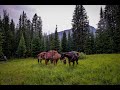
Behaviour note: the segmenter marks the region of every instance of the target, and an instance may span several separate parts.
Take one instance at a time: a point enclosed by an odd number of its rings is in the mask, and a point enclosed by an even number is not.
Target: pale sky
[[[58,32],[61,31],[68,29],[70,29],[72,27],[71,23],[72,20],[75,7],[75,5],[0,5],[0,13],[1,17],[3,15],[2,12],[3,14],[3,9],[6,9],[9,14],[10,18],[12,18],[15,22],[17,25],[20,15],[21,13],[22,15],[23,9],[27,15],[28,19],[32,20],[33,17],[36,12],[38,16],[41,16],[43,27],[42,26],[42,31],[49,34],[49,33],[53,33],[55,30],[56,24],[58,27]],[[99,17],[100,11],[100,7],[102,6],[104,10],[105,5],[82,5],[84,6],[87,13],[88,18],[89,22],[90,25],[96,28],[97,28],[97,24],[99,20],[100,16]]]

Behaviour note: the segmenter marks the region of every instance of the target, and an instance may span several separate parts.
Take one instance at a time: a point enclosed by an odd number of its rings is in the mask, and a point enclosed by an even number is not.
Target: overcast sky
[[[10,18],[12,18],[15,22],[17,25],[20,15],[21,13],[22,15],[23,9],[27,15],[28,19],[32,20],[33,17],[36,12],[39,17],[40,15],[43,22],[43,24],[42,31],[48,33],[48,34],[54,32],[55,30],[56,25],[58,25],[58,32],[61,31],[68,29],[70,29],[72,27],[71,22],[73,17],[73,13],[75,8],[75,5],[0,5],[0,13],[1,17],[3,15],[2,12],[3,14],[3,9],[6,9],[9,14]],[[82,5],[85,7],[87,14],[89,22],[90,25],[96,28],[97,28],[97,24],[99,20],[100,7],[102,6],[104,9],[105,5]]]

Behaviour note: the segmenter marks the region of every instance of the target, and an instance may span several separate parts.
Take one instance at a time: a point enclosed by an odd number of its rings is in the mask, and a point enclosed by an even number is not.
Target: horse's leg
[[[54,59],[53,62],[55,66],[56,61]]]
[[[39,60],[38,58],[38,62],[39,64]]]
[[[59,60],[55,60],[57,66],[57,61]]]
[[[73,62],[73,67],[74,65],[74,60]]]
[[[76,61],[77,65],[78,63],[78,58]]]
[[[47,66],[48,60],[45,59],[45,63]]]
[[[48,58],[47,61],[47,65],[49,61],[49,60]]]
[[[66,64],[66,60],[64,60],[63,63]]]
[[[54,65],[56,65],[56,60],[54,60]]]
[[[59,60],[56,60],[56,66],[58,61]]]
[[[53,62],[53,61],[54,60],[50,59],[52,65]]]
[[[40,59],[40,64],[42,61],[42,59]]]
[[[70,65],[70,59],[69,61],[69,67]]]
[[[46,63],[46,58],[45,60],[45,65]]]

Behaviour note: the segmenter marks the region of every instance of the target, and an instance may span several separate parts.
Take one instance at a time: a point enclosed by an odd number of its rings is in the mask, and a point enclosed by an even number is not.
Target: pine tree
[[[26,48],[25,41],[23,34],[24,33],[22,33],[20,41],[18,47],[17,51],[17,55],[20,57],[25,57],[26,55],[26,50],[27,52]]]
[[[114,44],[113,51],[117,53],[119,53],[120,51],[120,20],[119,22],[120,18],[120,5],[113,5],[113,11],[114,23],[113,21],[114,25],[114,30],[113,34],[114,32],[113,36],[113,40]]]
[[[26,57],[30,51],[30,33],[28,29],[29,29],[29,26],[28,26],[30,22],[29,21],[28,19],[27,21],[27,16],[25,12],[23,11],[21,15],[20,14],[19,23],[19,29],[17,30],[16,37],[16,45],[17,43],[16,47],[18,47],[20,39],[21,39],[22,33],[25,41],[26,49],[27,50],[26,53]]]
[[[40,51],[40,38],[39,37],[35,37],[34,39],[33,37],[32,44],[32,56],[35,57],[36,57],[36,56]]]
[[[102,8],[101,6],[100,13],[100,20],[98,24],[98,27],[96,31],[96,53],[103,53],[104,51],[105,46],[106,48],[104,40],[106,36],[104,35],[106,35],[105,32],[105,25],[106,25],[104,17],[104,13],[102,9]],[[104,47],[104,48],[103,49],[103,47]]]
[[[34,14],[32,21],[33,27],[33,38],[37,37],[39,34],[39,32],[37,28],[37,23],[38,17],[36,13],[35,12],[35,16]]]
[[[105,35],[107,39],[105,42],[107,42],[107,46],[105,47],[108,47],[104,49],[106,49],[106,53],[115,53],[120,51],[119,42],[120,44],[120,40],[119,33],[120,35],[119,24],[120,26],[119,22],[120,14],[120,10],[119,5],[106,5],[105,8],[105,13],[106,27],[106,32],[105,30],[106,35]]]
[[[93,31],[90,36],[91,38],[90,37],[91,42],[91,46],[92,54],[94,54],[96,49],[95,44],[95,37],[93,33]]]
[[[54,44],[54,34],[50,34],[49,37],[50,50],[56,49],[53,47],[55,47]]]
[[[106,4],[104,13],[102,13],[103,14],[105,15],[102,17],[100,17],[100,22],[99,20],[98,27],[96,41],[97,52],[100,53],[115,53],[120,51],[119,42],[120,44],[120,38],[119,36],[120,32],[119,27],[120,23],[119,25],[120,12],[119,5],[107,5]],[[101,15],[101,12],[100,14]]]
[[[54,39],[54,49],[58,51],[59,53],[60,51],[60,41],[58,35],[57,28],[57,24],[56,26]]]
[[[107,27],[105,32],[106,34],[106,39],[107,40],[103,41],[107,43],[106,49],[105,47],[106,51],[104,52],[109,53],[113,53],[114,51],[113,50],[114,46],[114,42],[113,38],[114,34],[114,21],[113,10],[113,6],[115,5],[106,5],[105,8],[105,19],[107,23],[106,24]]]
[[[44,34],[44,36],[45,42],[44,40],[45,44],[44,43],[45,46],[45,51],[49,51],[50,50],[49,37],[47,34]]]
[[[37,31],[38,29],[40,39],[42,39],[42,22],[41,17],[38,16],[37,25]]]
[[[2,20],[0,15],[0,29],[1,33],[3,31],[2,28],[3,30],[3,25]]]
[[[42,22],[41,17],[38,17],[37,23],[37,27],[38,35],[40,39],[40,51],[44,51],[45,47],[44,46],[44,38],[42,34]]]
[[[40,45],[41,48],[40,51],[45,51],[45,37],[43,35],[42,38]]]
[[[32,47],[33,35],[33,23],[31,23],[31,27],[30,36],[30,56],[32,56]]]
[[[74,39],[74,35],[75,34],[71,33],[71,51],[75,51],[75,46]]]
[[[11,41],[10,45],[11,43],[11,56],[13,57],[15,54],[15,44],[16,44],[15,40],[16,42],[15,37],[15,25],[13,19],[11,19],[10,26],[10,30],[11,38],[10,42]]]
[[[34,31],[36,31],[37,27],[37,19],[38,17],[36,13],[35,14],[33,17],[32,24],[33,22]]]
[[[0,17],[0,57],[3,53],[2,48],[3,39],[2,34],[2,24],[1,15]]]
[[[26,27],[25,35],[26,39],[26,46],[27,52],[27,56],[30,56],[31,54],[31,40],[32,42],[31,37],[31,24],[30,20],[27,20]]]
[[[32,44],[33,34],[33,26],[32,28],[33,25],[30,20],[27,19],[27,16],[25,12],[23,11],[24,12],[20,15],[19,22],[19,29],[17,30],[16,37],[17,35],[16,39],[17,38],[16,42],[18,46],[21,35],[21,32],[23,32],[23,34],[25,41],[26,48],[27,52],[26,51],[26,56],[30,56],[32,52],[30,51],[32,51],[31,47],[32,49],[31,42]]]
[[[3,39],[2,38],[2,33],[0,31],[0,57],[3,53],[2,48]]]
[[[43,42],[42,29],[42,21],[40,16],[39,16],[35,13],[34,17],[33,15],[32,25],[33,39],[37,37],[38,38],[39,36],[39,40],[41,41],[39,41],[40,45],[40,52],[43,51],[43,47],[42,42]]]
[[[26,50],[26,56],[30,56],[30,27],[31,29],[30,24],[31,24],[30,20],[27,19],[27,14],[23,11],[22,15],[21,16],[22,24],[20,25],[22,25],[21,29],[23,33],[25,41],[26,48],[27,52]]]
[[[49,51],[50,49],[49,37],[50,36],[47,36],[45,42],[46,40],[46,51]]]
[[[93,54],[95,49],[94,38],[93,32],[90,33],[89,31],[85,42],[85,50],[86,54]]]
[[[68,34],[67,47],[67,51],[72,51],[72,38],[70,32],[70,30]]]
[[[19,20],[18,28],[16,28],[16,32],[15,36],[16,40],[16,46],[15,44],[16,50],[16,52],[19,44],[19,43],[22,33],[21,34],[22,30],[22,21],[21,14]]]
[[[67,52],[67,39],[65,31],[64,30],[62,39],[61,44],[62,52]]]
[[[3,18],[3,22],[2,20],[3,24],[3,38],[4,40],[2,45],[3,49],[3,52],[7,58],[10,58],[11,53],[10,49],[11,51],[11,38],[10,29],[9,25],[10,27],[9,22],[9,15],[6,10],[3,10],[3,15],[4,13]]]
[[[74,45],[75,47],[74,48],[75,50],[84,52],[85,48],[83,47],[85,47],[85,43],[87,36],[89,28],[87,27],[89,27],[89,23],[87,19],[87,15],[84,7],[82,6],[84,5],[76,5],[74,12],[73,18],[72,21],[73,23],[72,24],[73,38]]]

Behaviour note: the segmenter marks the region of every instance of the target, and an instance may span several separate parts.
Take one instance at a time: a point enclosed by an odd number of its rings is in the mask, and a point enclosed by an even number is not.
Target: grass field
[[[87,55],[86,58],[87,59],[83,59],[79,60],[79,64],[74,66],[70,65],[69,67],[68,62],[65,66],[60,60],[56,66],[55,66],[49,62],[47,66],[45,64],[43,60],[41,64],[39,63],[38,65],[37,59],[32,58],[22,59],[18,59],[10,60],[6,62],[0,62],[0,85],[120,85],[120,54],[98,54],[94,55]]]

